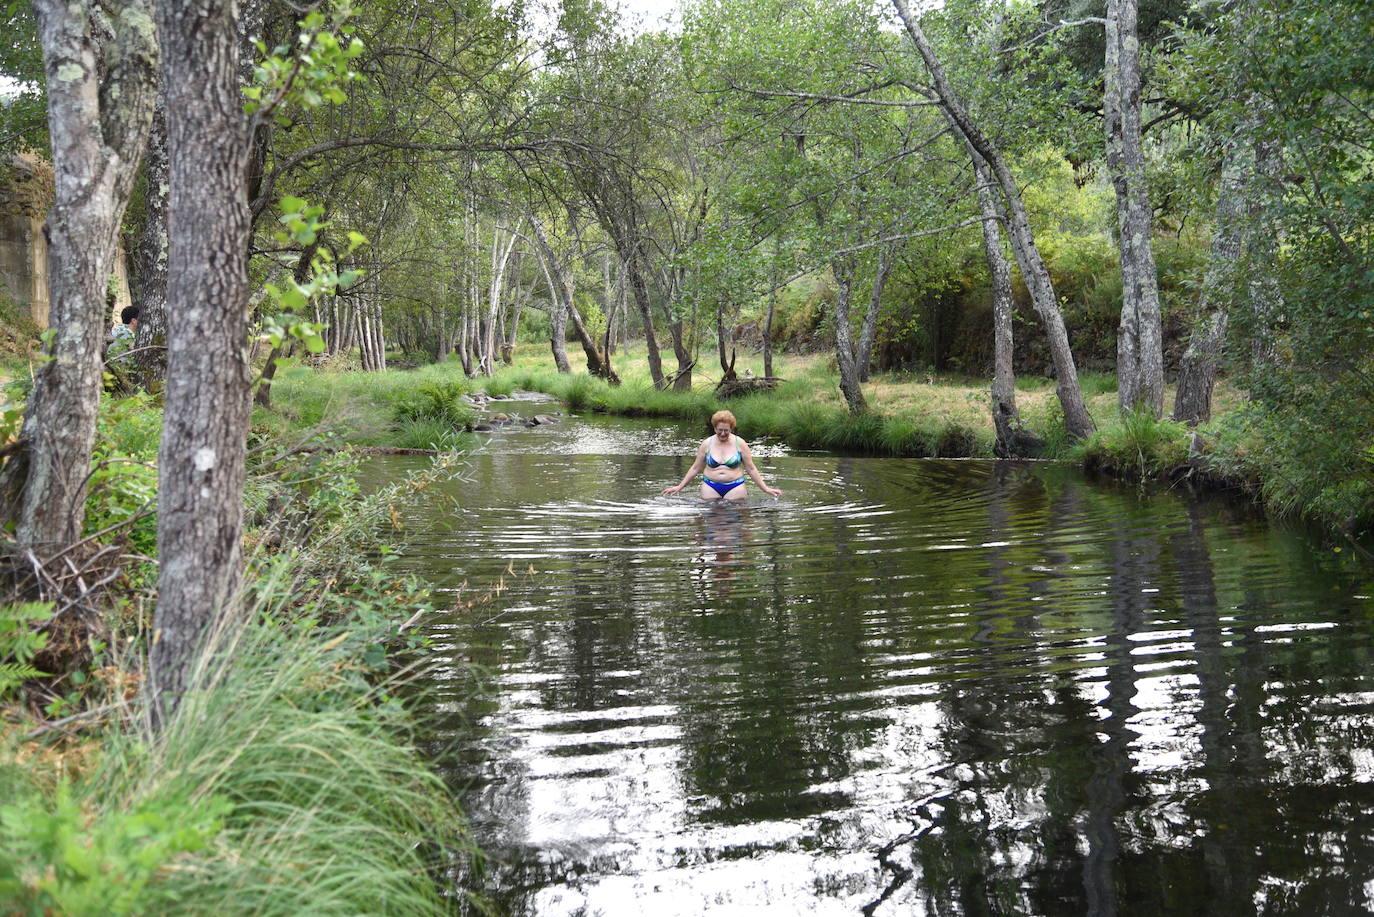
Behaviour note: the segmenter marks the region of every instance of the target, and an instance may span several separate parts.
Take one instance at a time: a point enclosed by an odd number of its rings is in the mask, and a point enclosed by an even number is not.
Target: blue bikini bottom
[[[735,487],[744,483],[746,478],[742,477],[739,479],[728,482],[719,482],[705,478],[703,478],[703,483],[715,490],[719,494],[723,496]]]

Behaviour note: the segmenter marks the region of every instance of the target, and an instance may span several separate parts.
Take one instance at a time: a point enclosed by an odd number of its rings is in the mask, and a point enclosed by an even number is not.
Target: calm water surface
[[[461,480],[442,486],[407,520],[412,542],[404,562],[436,583],[455,609],[430,621],[435,729],[427,744],[459,789],[489,863],[466,881],[505,915],[1307,914],[1367,913],[1374,894],[1374,583],[1345,557],[1227,501],[1095,483],[1059,466],[797,455],[763,441],[754,449],[763,473],[786,494],[733,508],[656,495],[683,476],[699,431],[671,424],[599,418],[497,434]]]

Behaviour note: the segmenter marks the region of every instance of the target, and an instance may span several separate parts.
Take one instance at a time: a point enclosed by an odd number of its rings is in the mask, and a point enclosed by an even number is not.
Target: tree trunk
[[[1283,314],[1283,294],[1275,272],[1278,247],[1278,234],[1268,230],[1267,212],[1271,209],[1274,190],[1282,184],[1282,150],[1273,140],[1264,140],[1255,145],[1255,180],[1250,186],[1249,218],[1245,241],[1244,259],[1248,269],[1246,285],[1251,315],[1251,367],[1261,367],[1275,360],[1277,329]]]
[[[765,378],[773,378],[773,350],[772,329],[779,289],[779,279],[775,261],[771,286],[763,329],[763,373]]]
[[[642,272],[638,254],[634,249],[620,251],[632,295],[643,323],[645,336],[647,356],[652,383],[657,388],[662,389],[665,385],[660,354],[654,328],[649,292],[646,280]]]
[[[507,365],[511,365],[513,361],[513,353],[517,343],[520,317],[526,302],[531,292],[529,288],[521,289],[518,283],[518,277],[524,260],[520,253],[516,253],[515,262],[511,269],[516,278],[516,295],[513,297],[508,317],[509,323],[501,349],[501,360]]]
[[[883,291],[892,268],[896,250],[896,244],[878,246],[877,262],[869,305],[862,325],[856,361],[860,382],[865,382],[869,380],[872,353],[876,338],[878,321]]]
[[[556,303],[557,316],[564,321],[557,322],[553,338],[555,360],[561,372],[570,371],[563,368],[567,363],[564,341],[566,333],[566,320],[571,319],[576,334],[586,356],[589,373],[618,385],[620,381],[610,369],[609,363],[600,352],[594,340],[587,330],[574,300],[571,273],[565,271],[542,226],[536,218],[529,216],[531,226],[544,269],[552,300]],[[559,361],[559,351],[563,351],[562,359]]]
[[[992,413],[996,439],[994,453],[1002,458],[1019,454],[1016,434],[1020,418],[1015,397],[1015,378],[1013,364],[1013,330],[1012,319],[1013,305],[1010,268],[1002,249],[999,213],[986,163],[970,148],[981,214],[984,251],[989,269],[993,299],[994,335],[994,374],[992,388]]]
[[[540,263],[544,273],[549,293],[550,343],[557,371],[562,374],[570,373],[571,369],[565,346],[566,336],[567,312],[565,298],[571,299],[572,291],[569,287],[572,279],[555,281],[554,276],[559,266],[550,263],[552,259],[552,251],[546,240],[538,246]],[[538,238],[543,230],[532,217],[531,222]]]
[[[250,224],[245,189],[242,98],[237,81],[237,3],[232,0],[203,0],[196,4],[159,4],[158,31],[166,43],[164,77],[171,176],[168,306],[168,377],[159,461],[159,592],[150,662],[150,680],[163,720],[191,685],[194,664],[216,621],[234,610],[242,575],[241,539],[250,374],[246,351],[248,282],[245,266]]]
[[[168,234],[167,229],[167,206],[169,187],[169,167],[166,144],[165,102],[159,97],[153,118],[144,160],[146,210],[142,229],[134,256],[135,273],[138,283],[136,302],[140,311],[133,359],[138,369],[141,384],[146,387],[166,378],[166,306]]]
[[[574,301],[569,297],[566,303],[566,314],[573,324],[575,333],[584,351],[589,373],[594,376],[605,379],[612,385],[619,385],[621,381],[611,368],[609,362],[601,352],[587,329]]]
[[[1225,302],[1235,287],[1245,233],[1247,170],[1240,147],[1234,144],[1228,151],[1222,167],[1208,266],[1199,303],[1200,317],[1192,332],[1180,366],[1173,419],[1193,426],[1210,419],[1212,394],[1229,318]]]
[[[551,297],[550,304],[551,338],[550,337],[551,348],[557,371],[562,374],[571,373],[571,368],[566,349],[567,319],[566,305],[557,297]]]
[[[850,303],[853,285],[854,266],[852,255],[832,260],[832,269],[837,285],[835,317],[835,340],[837,364],[840,375],[840,387],[851,414],[858,414],[868,410],[861,387],[850,325]]]
[[[718,357],[722,372],[727,374],[730,370],[730,361],[728,355],[728,345],[726,324],[724,319],[725,305],[718,301],[716,309],[717,341],[718,347]]]
[[[384,330],[382,308],[380,298],[374,294],[371,299],[373,318],[373,325],[377,366],[377,371],[387,371],[386,344]]]
[[[909,13],[907,0],[891,0],[930,74],[942,106],[949,119],[990,168],[1006,201],[1008,234],[1018,265],[1031,296],[1034,307],[1044,323],[1056,375],[1057,392],[1064,414],[1067,431],[1073,438],[1084,438],[1094,430],[1094,424],[1083,401],[1069,340],[1050,277],[1035,243],[1019,190],[1009,168],[997,149],[972,120],[954,92],[918,20]]]
[[[673,390],[678,391],[690,391],[693,383],[692,370],[696,361],[688,342],[683,322],[673,315],[672,302],[679,286],[673,282],[667,296],[662,299],[660,304],[670,336],[677,366],[673,379]],[[693,322],[693,339],[696,332],[696,319],[694,313]]]
[[[359,344],[360,368],[365,372],[376,372],[375,354],[371,314],[369,304],[364,294],[358,304],[357,311],[359,330]]]
[[[1141,145],[1141,80],[1137,26],[1137,0],[1107,0],[1104,110],[1107,141],[1107,163],[1116,197],[1123,298],[1118,334],[1118,400],[1121,411],[1146,410],[1155,418],[1162,416],[1164,391],[1161,312],[1156,269],[1152,251],[1152,216]]]
[[[146,140],[155,103],[158,54],[150,0],[130,0],[109,4],[109,21],[95,22],[106,14],[91,5],[34,0],[46,76],[55,200],[45,227],[49,248],[50,325],[56,333],[48,349],[49,360],[38,369],[21,433],[22,448],[11,457],[0,476],[5,518],[13,522],[16,547],[43,555],[77,540],[84,524],[86,483],[90,470],[102,376],[102,355],[108,320],[106,298],[119,228]]]
[[[607,295],[607,311],[603,350],[605,355],[608,369],[611,365],[611,358],[615,349],[615,331],[617,319],[623,321],[621,317],[625,304],[624,274],[623,270],[617,273],[615,283],[613,287],[609,284],[610,270],[610,255],[606,257],[606,272],[608,284]]]
[[[502,228],[496,225],[493,230],[491,265],[491,276],[488,292],[488,306],[482,344],[481,368],[485,375],[494,375],[496,368],[498,331],[500,327],[498,319],[503,294],[506,269],[517,238],[515,231],[510,231],[504,246],[500,245]]]

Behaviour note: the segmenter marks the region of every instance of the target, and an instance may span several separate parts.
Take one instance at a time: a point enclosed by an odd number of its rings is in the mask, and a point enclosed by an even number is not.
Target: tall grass
[[[1086,439],[1068,449],[1069,457],[1082,463],[1091,470],[1102,470],[1114,474],[1143,480],[1157,477],[1187,463],[1189,430],[1186,425],[1163,419],[1157,420],[1143,409],[1120,414],[1113,422],[1105,424]]]
[[[452,429],[460,429],[472,422],[472,410],[460,400],[462,393],[473,390],[458,363],[434,364],[414,370],[371,373],[314,369],[300,364],[279,371],[272,387],[273,408],[254,408],[253,425],[257,434],[279,438],[310,435],[320,429],[344,442],[357,445],[395,445],[395,435],[415,420],[446,424]]]
[[[545,392],[566,402],[571,409],[631,416],[654,416],[699,421],[704,431],[710,415],[723,408],[730,409],[749,438],[761,436],[779,439],[799,448],[832,450],[864,454],[918,457],[992,455],[991,435],[976,429],[965,419],[910,412],[896,414],[866,413],[852,416],[839,401],[819,400],[817,394],[834,386],[824,368],[812,367],[798,378],[771,391],[723,401],[707,388],[682,392],[656,389],[647,379],[630,376],[618,388],[585,374],[559,374],[552,370],[523,368],[507,369],[495,377],[499,389],[517,388]]]
[[[150,730],[144,702],[97,738],[101,748],[88,770],[61,777],[49,788],[33,780],[8,781],[0,802],[0,899],[11,904],[5,913],[271,915],[441,914],[445,904],[432,874],[440,851],[460,849],[459,817],[442,785],[410,745],[404,713],[384,700],[394,685],[388,677],[370,685],[358,663],[361,642],[381,635],[352,621],[353,630],[300,626],[279,610],[260,608],[222,631],[173,717],[159,734]]]
[[[463,837],[461,816],[445,786],[414,747],[409,710],[396,701],[407,677],[390,666],[388,648],[399,641],[394,621],[425,607],[424,590],[368,560],[365,551],[401,500],[424,492],[428,481],[456,473],[461,460],[448,455],[417,476],[365,496],[352,478],[356,457],[323,453],[296,454],[287,449],[277,456],[258,457],[247,494],[251,569],[242,611],[222,622],[197,665],[190,688],[161,730],[153,730],[146,692],[138,689],[148,624],[142,595],[126,594],[127,605],[109,613],[97,661],[81,672],[85,683],[105,686],[85,697],[86,708],[59,729],[9,705],[0,724],[0,915],[279,915],[438,914],[450,911],[442,876],[473,854]],[[129,404],[120,409],[156,411],[149,403]]]

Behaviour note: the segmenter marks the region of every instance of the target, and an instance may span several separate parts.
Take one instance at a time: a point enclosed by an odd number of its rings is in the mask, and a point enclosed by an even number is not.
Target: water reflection
[[[514,557],[538,571],[509,585],[497,613],[458,613],[435,622],[436,751],[466,801],[492,864],[472,881],[505,914],[869,914],[1358,913],[1368,907],[1374,870],[1374,686],[1369,575],[1228,503],[1090,484],[1056,467],[787,456],[760,458],[788,498],[736,507],[654,497],[676,475],[696,430],[614,428],[566,442],[665,444],[661,455],[507,452],[476,457],[459,518],[415,515],[411,564],[445,588],[496,577]],[[473,667],[485,673],[486,692],[473,694]]]

